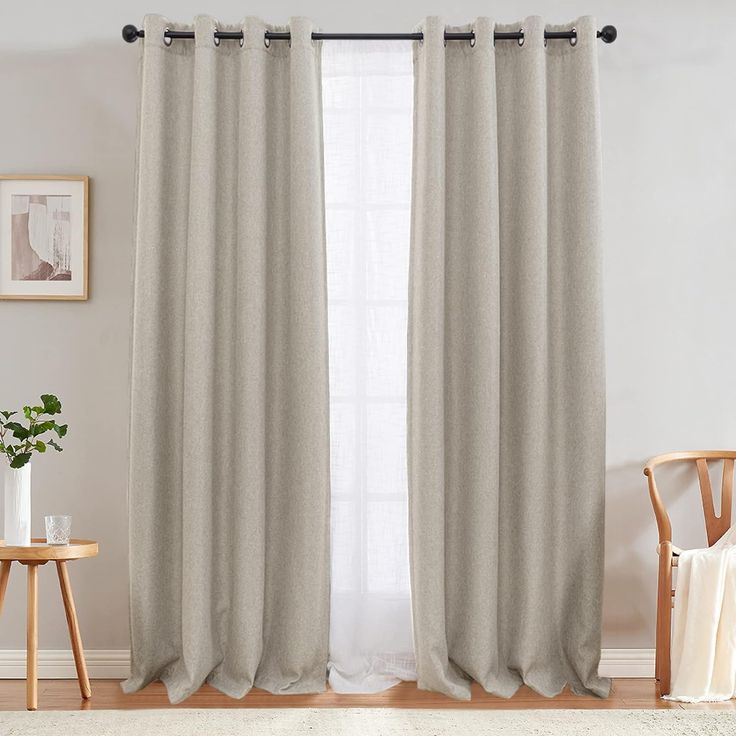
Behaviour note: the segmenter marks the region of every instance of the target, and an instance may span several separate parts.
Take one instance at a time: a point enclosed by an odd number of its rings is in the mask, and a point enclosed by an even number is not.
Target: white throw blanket
[[[667,699],[688,702],[711,702],[728,700],[736,695],[736,524],[711,548],[682,551],[679,558],[675,601],[672,649],[672,671],[671,690]]]

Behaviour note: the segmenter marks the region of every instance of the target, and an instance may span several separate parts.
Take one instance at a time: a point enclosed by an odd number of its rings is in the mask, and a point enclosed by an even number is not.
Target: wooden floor
[[[718,704],[683,704],[664,701],[656,697],[653,679],[615,679],[609,699],[578,696],[566,691],[554,698],[545,698],[524,687],[510,700],[488,695],[475,685],[470,702],[456,701],[438,694],[417,690],[414,683],[403,683],[382,693],[370,695],[348,695],[329,692],[317,695],[275,696],[260,690],[253,690],[242,700],[233,700],[206,685],[180,706],[170,706],[164,687],[159,683],[154,683],[138,693],[131,695],[122,694],[117,680],[94,680],[92,684],[93,698],[88,701],[81,701],[77,682],[73,680],[40,680],[39,685],[39,710],[116,709],[138,709],[179,707],[192,708],[365,707],[503,709],[626,709],[683,708],[736,710],[736,700]],[[25,680],[0,680],[0,710],[25,710]]]

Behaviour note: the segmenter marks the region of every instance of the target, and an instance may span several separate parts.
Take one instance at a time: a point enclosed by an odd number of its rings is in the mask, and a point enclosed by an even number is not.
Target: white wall
[[[736,78],[736,5],[724,0],[699,4],[696,14],[685,0],[659,4],[631,0],[521,1],[496,0],[496,19],[506,23],[537,12],[556,23],[589,13],[618,26],[620,38],[613,46],[599,45],[604,147],[606,302],[608,379],[608,491],[604,647],[652,647],[656,536],[641,469],[647,456],[669,449],[736,446],[733,318],[736,313],[734,230],[736,226],[736,133],[733,85]],[[156,0],[37,2],[3,2],[0,20],[0,173],[85,173],[91,176],[91,300],[86,303],[0,302],[0,405],[16,406],[47,390],[61,396],[71,429],[64,454],[34,462],[34,517],[38,534],[44,512],[71,512],[76,533],[101,540],[100,557],[73,565],[72,574],[86,647],[117,650],[128,646],[127,583],[126,460],[128,407],[128,359],[138,48],[122,43],[119,29],[127,22],[139,24],[145,12],[160,12],[182,22],[203,11],[232,23],[247,12],[281,23],[291,15],[309,15],[328,31],[409,31],[422,16],[436,13],[457,24],[489,11],[488,0],[420,1],[373,0],[362,4],[323,0],[186,1]],[[53,569],[42,569],[40,646],[46,650],[69,647]],[[0,629],[0,650],[24,647],[24,581],[18,569],[14,570]],[[685,492],[691,477],[674,474],[675,531],[683,545],[702,543],[702,512]]]

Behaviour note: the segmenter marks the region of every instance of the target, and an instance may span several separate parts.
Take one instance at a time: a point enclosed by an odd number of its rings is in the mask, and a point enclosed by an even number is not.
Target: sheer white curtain
[[[403,679],[415,679],[409,580],[406,451],[406,353],[413,96],[412,48],[410,42],[330,42],[323,44],[323,90],[331,399],[332,575],[329,681],[333,689],[344,692],[374,692],[391,686]]]

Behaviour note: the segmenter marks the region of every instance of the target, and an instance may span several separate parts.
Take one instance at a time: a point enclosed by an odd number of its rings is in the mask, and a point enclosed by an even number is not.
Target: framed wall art
[[[89,182],[87,176],[29,175],[0,175],[0,299],[86,300],[88,296],[88,196]]]

